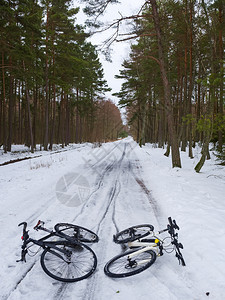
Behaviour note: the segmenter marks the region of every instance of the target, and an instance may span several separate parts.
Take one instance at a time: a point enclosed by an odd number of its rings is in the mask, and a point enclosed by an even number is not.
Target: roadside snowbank
[[[188,158],[188,153],[181,152],[182,168],[171,168],[171,158],[167,158],[163,154],[166,150],[155,148],[151,145],[147,145],[143,148],[149,158],[143,165],[144,174],[149,186],[151,187],[152,195],[160,205],[165,215],[170,215],[176,219],[181,228],[179,235],[184,247],[183,253],[187,264],[187,274],[189,274],[191,281],[203,291],[209,292],[210,299],[224,299],[225,287],[225,258],[224,254],[225,244],[225,166],[219,166],[215,156],[211,151],[211,160],[206,161],[200,173],[195,172],[194,167],[200,159],[200,148],[194,149],[194,159]],[[194,285],[189,288],[195,288]],[[202,294],[202,300],[204,295]]]

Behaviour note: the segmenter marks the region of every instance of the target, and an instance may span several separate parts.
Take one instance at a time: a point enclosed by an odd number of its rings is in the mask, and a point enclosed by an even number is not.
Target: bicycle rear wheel
[[[62,242],[57,242],[51,247],[46,248],[43,252],[41,256],[41,265],[45,273],[51,277],[59,281],[66,282],[74,282],[82,280],[88,277],[95,271],[97,264],[97,258],[93,250],[86,245],[78,243],[74,244],[64,241]]]
[[[99,238],[98,237],[95,233],[88,229],[80,226],[67,223],[57,223],[54,228],[56,232],[60,234],[66,238],[73,238],[81,242],[98,242]]]
[[[131,258],[128,256],[133,253],[134,253],[139,250],[132,250],[117,256],[113,258],[105,265],[104,270],[105,274],[110,277],[117,278],[121,278],[131,276],[139,273],[143,271],[149,267],[155,262],[156,258],[156,254],[154,251],[150,250],[140,253]]]
[[[154,230],[154,226],[147,224],[143,224],[145,225],[139,225],[128,228],[114,235],[114,239],[113,237],[115,243],[125,243],[133,241],[140,238],[144,237],[148,235]]]

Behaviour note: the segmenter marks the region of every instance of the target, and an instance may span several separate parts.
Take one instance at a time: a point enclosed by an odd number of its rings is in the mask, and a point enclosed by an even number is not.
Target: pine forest
[[[110,90],[104,78],[103,71],[96,49],[91,43],[87,42],[88,35],[82,26],[76,24],[76,18],[79,8],[71,8],[71,1],[61,0],[9,0],[1,1],[0,12],[0,46],[1,52],[0,75],[0,145],[7,151],[11,151],[12,143],[28,145],[33,152],[38,143],[46,150],[52,149],[53,142],[65,146],[70,142],[80,143],[86,141],[90,142],[115,139],[122,124],[119,110],[112,101],[104,98],[104,92]]]
[[[140,9],[136,15],[122,16],[108,27],[116,29],[112,40],[109,36],[108,44],[130,41],[131,45],[129,58],[124,61],[117,78],[124,80],[120,90],[115,95],[119,100],[119,106],[126,108],[127,125],[126,129],[141,146],[148,142],[154,143],[159,147],[165,147],[165,155],[172,155],[172,167],[181,167],[180,152],[188,150],[188,157],[193,158],[193,148],[198,142],[202,147],[202,156],[196,168],[198,173],[209,155],[209,146],[212,141],[221,156],[225,151],[224,53],[225,4],[223,0],[164,0],[140,1]],[[0,144],[5,151],[10,151],[12,143],[23,143],[31,147],[32,152],[38,143],[46,150],[51,149],[54,143],[65,145],[71,142],[79,143],[86,141],[92,142],[114,140],[124,130],[119,109],[112,101],[104,97],[104,93],[109,90],[96,48],[87,40],[89,31],[84,27],[76,23],[76,16],[79,10],[68,0],[9,0],[1,1],[0,12],[1,60],[0,67]],[[97,1],[81,0],[86,4],[85,11],[89,25],[99,27],[96,16],[100,15],[112,4],[116,5],[117,0],[101,0]],[[122,24],[127,24],[127,33],[120,32]]]
[[[176,1],[152,1],[146,1],[141,14],[134,16],[133,31],[125,38],[118,34],[118,39],[137,39],[131,48],[130,58],[124,61],[122,69],[118,78],[123,78],[125,81],[119,94],[120,104],[127,108],[128,118],[132,134],[141,146],[147,142],[156,143],[160,148],[167,144],[166,156],[172,151],[172,163],[174,167],[181,167],[179,151],[186,151],[187,145],[189,158],[193,158],[192,148],[199,142],[202,146],[202,157],[195,169],[199,172],[205,160],[209,157],[209,143],[213,141],[218,151],[224,153],[225,134],[224,95],[224,74],[225,2],[220,0],[212,1],[196,1],[192,0]]]

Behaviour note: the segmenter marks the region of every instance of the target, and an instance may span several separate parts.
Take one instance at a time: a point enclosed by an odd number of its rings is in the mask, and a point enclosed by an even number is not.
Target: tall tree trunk
[[[78,107],[76,107],[76,123],[75,127],[76,125],[75,136],[75,143],[78,143],[79,141],[79,123],[80,125],[79,120],[79,114]]]
[[[197,105],[196,114],[196,118],[197,124],[200,119],[201,109],[201,87],[200,80],[202,77],[202,66],[200,58],[199,59],[198,65],[199,69],[198,76],[199,82],[197,84]],[[196,131],[195,140],[196,142],[200,141],[200,135],[198,131]]]
[[[54,83],[53,90],[53,110],[52,125],[50,139],[50,143],[49,148],[51,151],[53,146],[53,142],[55,131],[56,115],[56,88]]]
[[[137,141],[136,139],[137,143],[140,143],[140,126],[141,128],[140,123],[141,123],[140,118],[141,111],[140,106],[140,102],[138,98],[138,109],[137,124]]]
[[[70,116],[69,103],[69,97],[67,93],[65,97],[66,99],[66,105],[65,120],[65,145],[66,147],[69,143],[69,138],[70,134],[69,129]]]
[[[49,67],[48,48],[48,42],[49,38],[48,34],[48,29],[49,23],[48,25],[49,17],[49,9],[47,4],[47,11],[46,30],[46,53],[45,72],[45,124],[44,143],[44,150],[48,151],[48,142],[49,124],[49,73]]]
[[[26,91],[27,105],[28,117],[29,129],[30,133],[31,149],[31,153],[34,153],[34,142],[33,137],[32,122],[31,118],[30,103],[30,99],[29,92],[26,86]]]
[[[4,58],[4,52],[2,52],[2,83],[3,97],[2,101],[3,101],[2,107],[3,119],[3,147],[5,154],[7,151],[7,142],[6,125],[6,101],[5,78],[5,72],[4,65],[5,67]]]
[[[25,81],[26,87],[25,85],[25,90],[27,102],[28,121],[30,134],[31,153],[34,153],[34,145],[33,134],[32,123],[30,107],[30,98],[29,94],[28,87],[27,83]],[[26,71],[25,64],[23,60],[23,64],[24,72]]]
[[[144,109],[142,109],[142,123],[141,134],[139,144],[140,147],[145,144],[145,135],[146,125],[147,109],[148,104],[146,100],[145,106],[144,104]]]
[[[37,121],[37,117],[38,101],[38,90],[37,85],[36,83],[34,90],[34,102],[33,119],[33,126],[32,124],[33,130],[33,146],[35,150],[36,148],[37,134],[36,125]]]
[[[14,81],[13,76],[14,75],[10,74],[9,92],[9,98],[8,115],[8,129],[7,146],[7,151],[11,152],[12,138],[12,134],[13,134],[12,130],[13,114],[13,83]],[[12,60],[10,56],[10,69],[12,69]]]
[[[202,154],[200,159],[196,166],[195,165],[195,170],[198,174],[199,173],[205,162],[205,161],[209,154],[209,145],[211,137],[211,136],[210,132],[207,132],[203,142],[202,150],[201,154]]]
[[[223,104],[224,106],[223,99],[223,94],[224,82],[222,74],[224,73],[223,68],[223,35],[222,28],[223,18],[222,7],[222,3],[221,6],[219,8],[219,22],[221,27],[219,31],[219,46],[220,64],[221,79],[220,84],[220,89],[219,108],[219,115],[222,121],[223,115]],[[219,129],[218,134],[218,149],[221,153],[222,152],[223,138],[222,133],[222,129]]]
[[[184,82],[183,89],[184,93],[183,100],[183,107],[182,112],[183,110],[183,116],[186,117],[187,113],[187,47],[185,47],[184,66],[185,64],[184,71]],[[181,151],[182,151],[186,152],[187,142],[187,126],[186,121],[183,121],[182,126],[182,140]]]
[[[80,120],[79,124],[80,122],[79,127],[79,142],[82,143],[83,138],[82,134],[83,136],[83,129],[82,118],[80,115],[79,122]]]
[[[76,117],[76,121],[75,126],[76,126],[75,135],[75,143],[78,143],[79,139],[79,112],[78,108],[79,94],[79,90],[77,87],[76,92],[77,100],[76,98],[77,103],[76,108],[76,114],[75,112]]]
[[[45,94],[45,126],[44,143],[44,150],[48,151],[48,140],[49,124],[49,88],[48,83],[49,85],[48,78],[48,62],[46,62],[46,74],[45,81],[46,79],[45,89],[46,93]]]
[[[169,134],[169,138],[171,143],[172,159],[172,166],[175,167],[181,167],[181,163],[179,150],[179,146],[176,132],[174,124],[174,119],[172,105],[170,97],[170,89],[169,82],[167,76],[164,58],[163,53],[162,41],[158,11],[157,7],[156,0],[150,0],[150,2],[152,6],[154,23],[156,32],[158,45],[159,61],[161,74],[163,83],[164,91],[165,104],[167,116],[168,128]]]
[[[190,36],[189,55],[190,59],[189,63],[190,71],[189,69],[190,74],[189,81],[189,85],[188,104],[188,111],[190,116],[192,117],[192,102],[193,84],[193,64],[192,59],[193,61],[192,54],[193,35],[192,25],[193,19],[192,21],[193,15],[193,5],[192,0],[190,0]],[[189,151],[189,156],[192,160],[193,159],[192,142],[192,119],[191,117],[189,121],[188,132]]]
[[[1,89],[0,94],[0,149],[3,144],[2,137],[2,130],[3,126],[2,121],[2,112],[3,98],[3,93]]]
[[[61,117],[60,115],[61,119],[61,138],[62,148],[64,148],[65,142],[65,95],[63,89],[61,93],[60,111]]]
[[[213,126],[211,124],[211,131],[206,127],[204,134],[205,136],[202,148],[202,156],[199,162],[196,166],[195,168],[196,172],[200,172],[201,169],[204,164],[206,158],[210,160],[209,147],[209,143],[211,138],[212,132],[212,128]],[[213,74],[215,73],[214,62],[213,57],[214,59],[214,54],[212,45],[212,30],[211,30],[209,18],[207,10],[205,4],[204,0],[202,0],[202,6],[205,13],[206,19],[208,38],[209,45],[211,45],[210,50],[211,54],[210,57],[211,69],[211,73]],[[206,112],[207,116],[213,119],[213,108],[214,104],[213,102],[215,98],[215,89],[213,85],[211,85],[210,88],[207,106],[207,110]]]

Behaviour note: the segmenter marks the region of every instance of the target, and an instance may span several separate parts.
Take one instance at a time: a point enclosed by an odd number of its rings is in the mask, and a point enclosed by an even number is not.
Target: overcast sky
[[[113,90],[105,95],[116,103],[118,103],[118,99],[110,94],[115,92],[119,92],[123,80],[115,79],[114,76],[119,74],[119,70],[122,68],[121,65],[123,62],[129,55],[130,42],[122,42],[118,43],[114,43],[112,47],[112,63],[107,62],[102,54],[99,55],[102,64],[104,69],[105,78],[107,81],[110,88]],[[110,5],[104,15],[100,20],[103,21],[109,22],[120,18],[120,12],[124,16],[128,16],[137,13],[144,1],[142,0],[121,0],[121,3],[119,4]],[[106,32],[102,33],[97,33],[92,36],[90,40],[91,40],[92,44],[99,45],[109,36],[110,32]],[[78,23],[80,24],[85,21],[86,16],[81,12],[80,12],[77,19]],[[78,0],[74,0],[75,6],[81,6]]]

